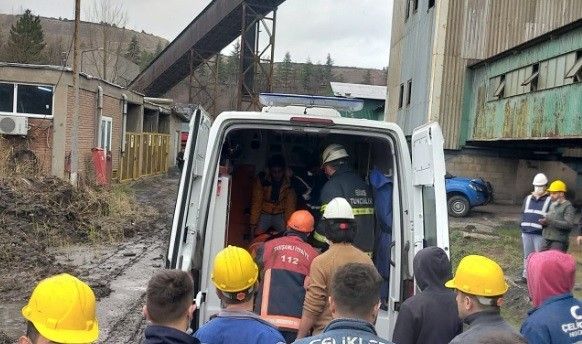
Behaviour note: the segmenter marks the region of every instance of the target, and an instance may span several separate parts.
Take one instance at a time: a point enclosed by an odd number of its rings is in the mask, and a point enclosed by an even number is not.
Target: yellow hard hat
[[[549,192],[566,192],[567,190],[566,184],[562,181],[561,180],[557,180],[552,182],[547,190]]]
[[[35,327],[41,335],[52,342],[63,343],[91,343],[96,341],[98,337],[98,323],[96,317],[96,303],[94,293],[88,285],[75,277],[68,274],[60,274],[42,280],[35,288],[27,305],[22,308],[22,314],[25,319],[33,323]]]
[[[234,246],[228,246],[219,252],[214,259],[214,264],[211,278],[217,289],[224,292],[233,293],[244,291],[254,286],[258,278],[258,268],[256,264],[248,251],[242,248]]]
[[[454,277],[445,284],[446,287],[456,289],[467,294],[478,296],[491,297],[504,295],[508,289],[508,285],[505,280],[503,271],[499,265],[494,261],[486,257],[477,255],[468,255],[462,259],[458,266]]]

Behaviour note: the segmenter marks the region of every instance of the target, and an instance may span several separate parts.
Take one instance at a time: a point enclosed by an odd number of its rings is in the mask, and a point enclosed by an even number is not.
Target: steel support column
[[[212,115],[217,117],[218,77],[218,65],[216,55],[205,59],[201,53],[191,48],[189,60],[190,58],[189,89],[188,98],[190,104],[196,103],[200,105]],[[204,74],[209,71],[211,74],[207,76]],[[194,64],[199,66],[197,68],[193,68]]]
[[[274,52],[276,19],[276,8],[272,11],[272,16],[262,16],[257,9],[260,5],[247,3],[244,2],[242,12],[241,45],[237,97],[237,110],[245,111],[252,110],[260,110],[260,105],[258,95],[262,92],[270,92],[272,84]],[[262,39],[261,33],[266,33],[266,39]]]

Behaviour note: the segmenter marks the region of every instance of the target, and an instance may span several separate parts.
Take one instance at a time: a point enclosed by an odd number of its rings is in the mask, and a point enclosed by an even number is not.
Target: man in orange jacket
[[[256,235],[266,231],[271,227],[281,234],[286,230],[285,224],[295,210],[296,206],[296,196],[286,175],[286,166],[284,158],[280,155],[274,155],[267,161],[268,173],[261,172],[255,179],[253,188],[250,221],[251,228]]]

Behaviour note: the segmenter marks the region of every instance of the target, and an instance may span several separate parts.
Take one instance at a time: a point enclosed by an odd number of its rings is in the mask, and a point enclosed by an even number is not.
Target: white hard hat
[[[329,202],[326,206],[323,215],[323,219],[349,219],[354,220],[354,216],[352,208],[346,199],[340,197],[336,197]]]
[[[535,186],[543,186],[548,184],[548,180],[545,174],[541,173],[538,173],[534,178],[532,184]]]
[[[322,154],[322,165],[332,161],[340,159],[349,157],[348,153],[347,152],[343,146],[339,144],[331,144],[326,147]]]

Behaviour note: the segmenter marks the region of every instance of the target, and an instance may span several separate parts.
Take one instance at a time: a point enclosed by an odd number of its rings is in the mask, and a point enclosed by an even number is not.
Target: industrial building
[[[570,186],[570,196],[582,201],[581,153],[576,149],[582,141],[582,88],[579,82],[582,45],[582,2],[574,0],[557,1],[543,0],[483,0],[443,1],[423,0],[395,0],[394,5],[388,83],[386,119],[400,124],[408,135],[418,126],[429,121],[438,121],[443,128],[448,172],[459,175],[485,178],[494,185],[496,202],[519,203],[531,188],[530,181],[537,172],[544,171],[550,179],[563,178]]]
[[[360,84],[337,82],[330,82],[330,85],[333,95],[337,97],[360,99],[364,102],[362,110],[356,112],[348,115],[357,118],[361,118],[373,120],[383,120],[385,107],[386,95],[386,86],[381,86],[364,84]]]
[[[81,73],[79,100],[78,161],[80,176],[91,179],[94,172],[92,161],[92,148],[100,148],[107,152],[110,178],[116,180],[136,179],[142,176],[166,172],[174,163],[180,144],[180,132],[186,117],[173,111],[167,101],[162,105],[137,93]],[[73,74],[70,68],[55,66],[0,63],[0,137],[10,150],[8,159],[26,158],[34,162],[40,172],[63,178],[69,178],[72,143],[72,121],[74,110],[74,93],[72,85]]]

